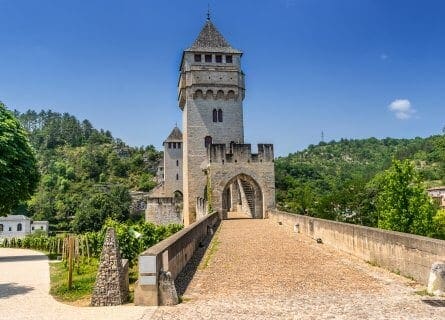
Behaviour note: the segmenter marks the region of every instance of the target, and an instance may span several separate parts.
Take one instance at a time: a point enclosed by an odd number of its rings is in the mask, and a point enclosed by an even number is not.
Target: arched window
[[[203,91],[199,89],[195,91],[194,96],[195,99],[200,98],[202,99],[203,97]]]
[[[22,231],[22,225],[20,222],[17,226],[17,231]]]
[[[212,137],[210,136],[206,136],[205,139],[205,146],[206,148],[210,145],[212,144]]]
[[[213,109],[213,122],[217,122],[218,120],[218,113],[216,109]]]
[[[176,160],[176,166],[179,166],[179,160]]]
[[[3,224],[0,224],[0,232],[3,232],[4,231],[4,227]]]
[[[218,122],[223,122],[223,114],[222,109],[218,109]]]

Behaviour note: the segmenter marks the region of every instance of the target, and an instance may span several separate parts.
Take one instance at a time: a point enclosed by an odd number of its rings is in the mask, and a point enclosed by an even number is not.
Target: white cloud
[[[397,99],[393,101],[392,101],[388,107],[391,111],[395,113],[395,116],[399,119],[409,119],[416,112],[415,109],[413,109],[410,101],[406,99]]]
[[[387,54],[383,53],[380,55],[380,59],[383,60],[387,60],[389,58]]]

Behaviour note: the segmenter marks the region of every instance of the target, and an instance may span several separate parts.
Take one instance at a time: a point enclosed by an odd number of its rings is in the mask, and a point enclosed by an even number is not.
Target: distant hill
[[[307,149],[276,159],[276,173],[277,203],[280,208],[289,211],[337,220],[354,222],[374,226],[376,221],[373,199],[376,191],[372,184],[372,179],[390,166],[392,158],[412,160],[425,184],[425,188],[445,184],[445,135],[438,135],[426,138],[402,139],[385,138],[381,140],[374,138],[358,140],[350,140],[344,139],[327,143],[321,142],[317,145],[310,145]]]
[[[76,215],[94,210],[113,212],[124,211],[122,218],[129,218],[129,190],[140,190],[147,191],[155,186],[154,176],[161,154],[151,145],[145,147],[135,148],[127,145],[119,139],[113,137],[111,132],[97,129],[87,120],[80,121],[74,116],[67,113],[61,114],[50,110],[38,112],[29,109],[26,113],[15,112],[16,116],[28,131],[30,140],[36,151],[40,171],[42,176],[37,191],[30,201],[21,205],[16,211],[40,220],[49,220],[53,230],[69,230],[73,227],[69,224]],[[109,198],[100,198],[105,193]]]

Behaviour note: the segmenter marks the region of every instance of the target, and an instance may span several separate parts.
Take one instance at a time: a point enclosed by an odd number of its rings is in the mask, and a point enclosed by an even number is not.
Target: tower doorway
[[[261,189],[256,181],[250,176],[244,174],[240,174],[230,179],[224,188],[222,194],[222,215],[224,219],[237,218],[255,218],[259,219],[263,218],[263,198]]]

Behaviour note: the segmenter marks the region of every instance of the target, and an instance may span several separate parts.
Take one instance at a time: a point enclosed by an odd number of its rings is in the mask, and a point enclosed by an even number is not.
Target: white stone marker
[[[443,261],[439,261],[434,263],[433,264],[430,272],[428,284],[427,291],[430,294],[437,295],[435,296],[443,295],[445,292],[445,262]]]

